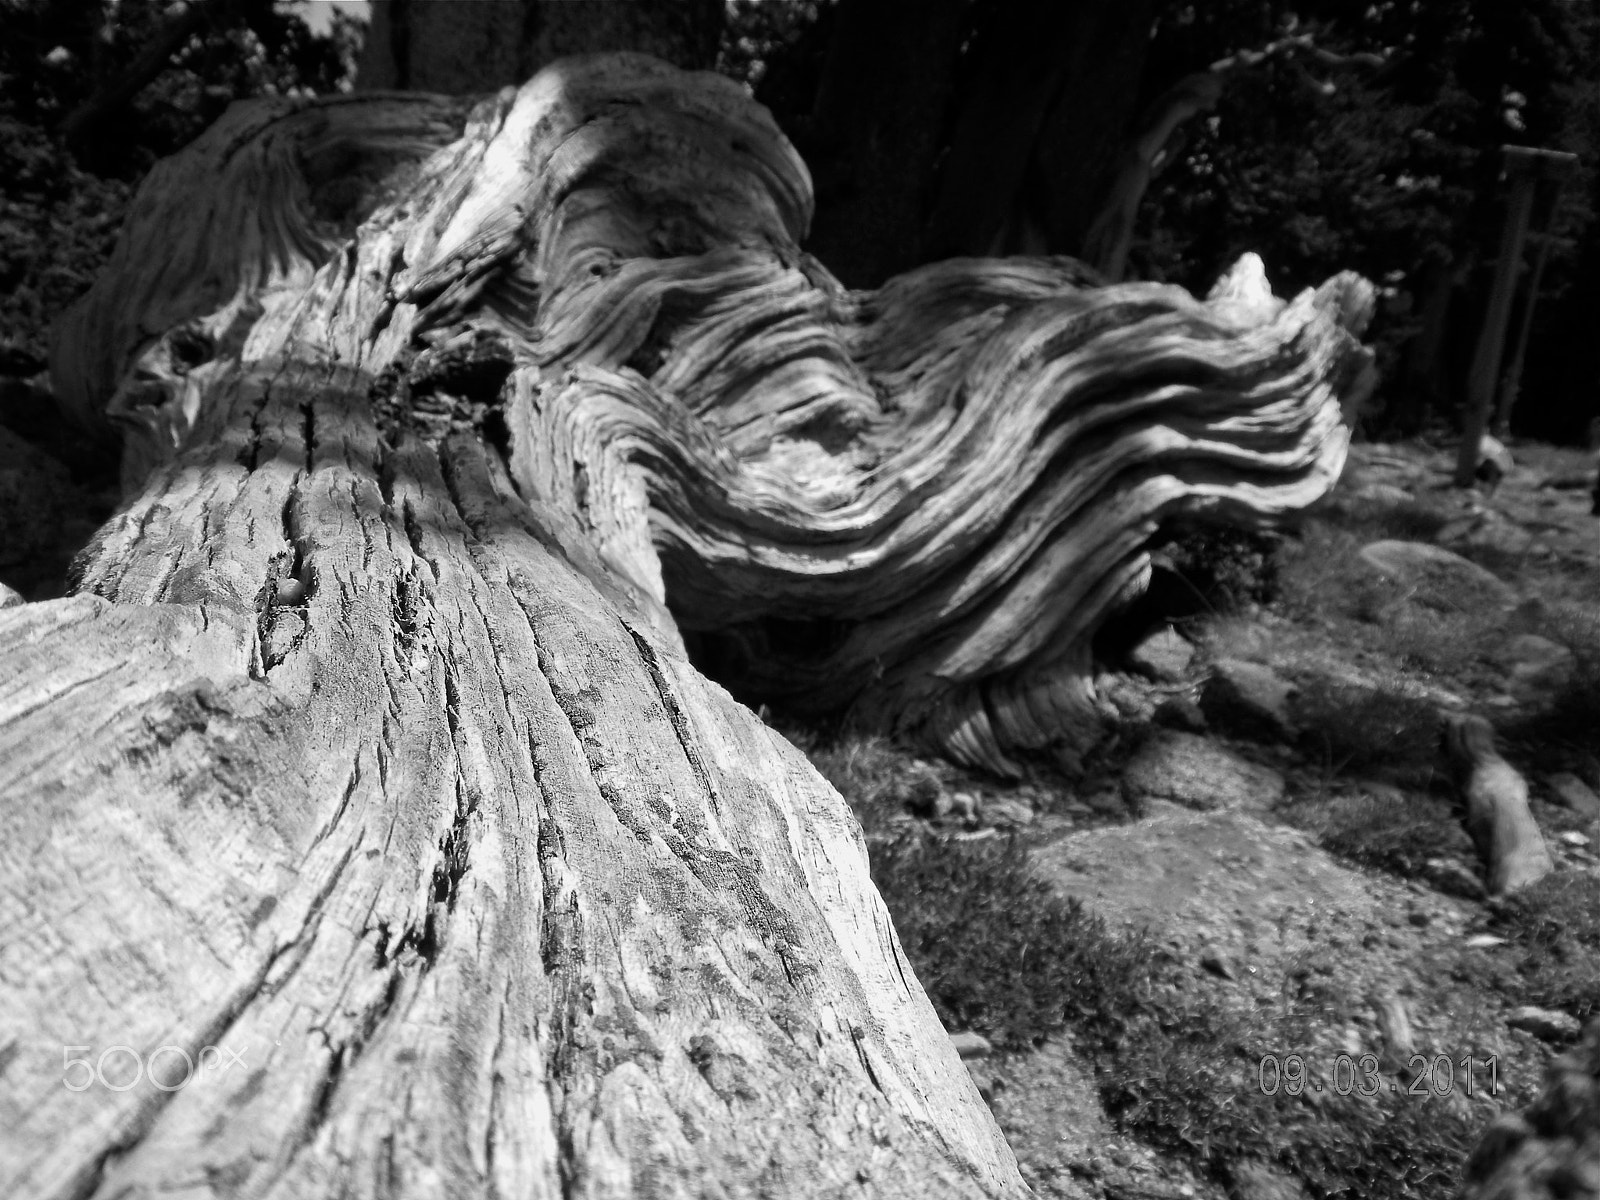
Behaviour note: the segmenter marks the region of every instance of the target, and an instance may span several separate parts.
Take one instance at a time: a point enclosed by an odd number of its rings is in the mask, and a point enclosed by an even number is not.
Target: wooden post
[[[1540,178],[1562,179],[1576,163],[1576,155],[1510,145],[1502,147],[1503,175],[1511,185],[1496,272],[1483,325],[1469,375],[1467,406],[1454,478],[1455,486],[1466,487],[1473,485],[1483,435],[1489,424],[1510,309],[1533,203],[1535,186]]]
[[[1509,430],[1510,417],[1520,391],[1520,381],[1534,313],[1544,272],[1555,236],[1554,230],[1564,178],[1577,160],[1569,155],[1551,162],[1544,178],[1548,180],[1539,226],[1538,247],[1533,270],[1526,292],[1516,343],[1511,362],[1502,378],[1493,426],[1496,435],[1503,437]]]

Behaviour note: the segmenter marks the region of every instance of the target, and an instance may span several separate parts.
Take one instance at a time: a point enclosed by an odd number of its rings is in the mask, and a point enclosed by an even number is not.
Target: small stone
[[[1103,816],[1121,816],[1126,810],[1126,805],[1121,795],[1115,790],[1103,789],[1090,794],[1087,799],[1091,814],[1097,814]]]
[[[1227,955],[1217,946],[1208,946],[1202,949],[1199,959],[1200,966],[1218,977],[1232,980],[1237,978],[1236,969]]]
[[[976,821],[979,810],[979,803],[977,797],[969,792],[962,791],[951,794],[949,798],[950,802],[949,813],[957,819],[968,822]]]
[[[1582,833],[1575,831],[1564,831],[1558,835],[1558,840],[1570,846],[1581,847],[1590,845],[1590,839]]]
[[[1377,1030],[1383,1041],[1383,1065],[1386,1069],[1395,1070],[1402,1066],[1416,1048],[1409,1013],[1405,1002],[1395,993],[1386,991],[1374,997],[1374,1006]]]
[[[1195,653],[1193,646],[1173,629],[1167,626],[1143,640],[1129,653],[1129,663],[1142,673],[1159,682],[1173,682],[1185,678]]]
[[[1600,820],[1600,797],[1578,776],[1569,772],[1563,772],[1550,777],[1549,786],[1557,801],[1587,821]]]
[[[1411,503],[1416,499],[1413,493],[1397,485],[1380,482],[1375,482],[1360,486],[1352,494],[1351,498],[1360,503],[1362,507],[1381,508],[1395,507]]]
[[[1202,691],[1201,706],[1207,717],[1226,727],[1245,733],[1288,741],[1295,737],[1295,728],[1289,714],[1289,702],[1293,688],[1267,667],[1241,660],[1223,659],[1213,664],[1212,674]]]
[[[1031,807],[1021,800],[1001,797],[992,799],[983,806],[983,814],[985,819],[996,825],[1025,826],[1034,820],[1035,814]]]
[[[1428,926],[1431,921],[1431,916],[1425,909],[1414,907],[1408,911],[1407,918],[1410,924],[1416,927],[1421,928]]]
[[[992,1043],[980,1034],[969,1031],[950,1034],[950,1041],[962,1059],[976,1059],[988,1057],[993,1051]]]
[[[1515,466],[1513,457],[1508,449],[1497,438],[1485,433],[1479,445],[1478,458],[1478,473],[1480,478],[1491,478],[1496,482],[1510,474]]]
[[[1511,1028],[1523,1030],[1544,1041],[1567,1041],[1577,1037],[1581,1029],[1580,1021],[1564,1012],[1532,1006],[1523,1006],[1514,1009],[1506,1021]]]

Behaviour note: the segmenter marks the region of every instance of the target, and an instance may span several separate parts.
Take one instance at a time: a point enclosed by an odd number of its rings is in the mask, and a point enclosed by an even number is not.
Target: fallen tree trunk
[[[123,425],[128,502],[79,559],[74,597],[0,611],[0,793],[8,826],[0,946],[0,1193],[21,1198],[182,1191],[195,1195],[825,1195],[858,1183],[881,1195],[1023,1195],[1015,1163],[902,956],[847,807],[797,752],[687,662],[683,632],[745,692],[910,724],[967,760],[1005,767],[1016,750],[1078,746],[1095,709],[1086,646],[1096,623],[1149,572],[1143,546],[1166,517],[1208,512],[1261,521],[1316,499],[1339,472],[1346,439],[1339,408],[1365,388],[1370,357],[1357,343],[1371,289],[1347,276],[1285,305],[1248,261],[1208,303],[1150,284],[1101,289],[1068,260],[945,263],[857,295],[797,250],[811,209],[806,170],[765,114],[729,82],[623,54],[565,61],[481,103],[402,94],[244,104],[146,181],[108,273],[58,330],[51,379],[80,418]]]

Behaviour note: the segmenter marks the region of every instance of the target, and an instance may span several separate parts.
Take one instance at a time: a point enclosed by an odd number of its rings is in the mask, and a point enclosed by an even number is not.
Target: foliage
[[[1204,525],[1182,531],[1158,551],[1158,560],[1164,568],[1177,576],[1203,610],[1218,613],[1234,612],[1251,604],[1271,603],[1279,591],[1277,554],[1282,538],[1276,534],[1222,526]]]
[[[1144,993],[1157,960],[1155,950],[1141,938],[1116,936],[1075,900],[1064,900],[1028,873],[1025,850],[1015,840],[966,843],[907,837],[877,849],[872,858],[872,875],[891,913],[902,944],[943,1023],[950,1029],[975,1029],[1017,1048],[1032,1046],[1069,1024],[1113,1036],[1144,1003]]]
[[[93,278],[110,255],[131,188],[120,180],[99,178],[79,169],[60,146],[37,128],[0,113],[0,179],[5,180],[0,199],[0,347],[7,356],[0,369],[10,374],[29,374],[43,368],[46,351],[45,332],[49,322],[92,282]]]
[[[213,0],[203,32],[181,48],[166,69],[125,104],[115,106],[76,151],[68,151],[59,132],[62,122],[130,64],[170,15],[170,6],[153,0],[0,0],[7,35],[0,42],[0,345],[8,348],[12,374],[42,366],[47,323],[90,283],[109,254],[133,186],[154,161],[181,148],[236,99],[254,95],[333,91],[347,85],[356,34],[348,17],[337,16],[333,36],[316,36],[294,12],[269,0]]]
[[[1474,849],[1451,805],[1426,795],[1382,796],[1362,794],[1334,801],[1318,819],[1321,830],[1320,844],[1328,851],[1355,863],[1389,872],[1411,881],[1424,876],[1427,861],[1438,857],[1472,862]]]
[[[1175,80],[1238,51],[1262,47],[1291,32],[1311,35],[1318,48],[1340,55],[1382,54],[1384,65],[1330,69],[1304,53],[1282,54],[1232,73],[1215,111],[1192,118],[1180,131],[1183,142],[1149,187],[1132,256],[1136,273],[1202,288],[1246,248],[1262,253],[1280,290],[1292,292],[1340,269],[1352,268],[1384,284],[1385,302],[1372,330],[1384,379],[1397,383],[1400,350],[1420,326],[1421,307],[1435,281],[1456,272],[1471,285],[1475,316],[1498,235],[1498,147],[1509,142],[1576,151],[1585,162],[1582,176],[1565,190],[1556,230],[1571,241],[1558,243],[1548,263],[1529,364],[1540,371],[1548,359],[1563,365],[1580,404],[1593,404],[1581,379],[1594,371],[1593,354],[1559,332],[1596,303],[1594,290],[1561,304],[1597,245],[1595,163],[1600,147],[1600,9],[1563,0],[1353,4],[1340,0],[1297,4],[1163,4],[1152,43],[1145,92],[1150,99]]]
[[[820,68],[836,0],[729,0],[716,69],[740,82],[769,105],[789,116],[794,104],[785,104],[791,91],[812,91]],[[810,78],[808,88],[793,77],[797,72]]]
[[[1419,698],[1391,688],[1358,686],[1317,677],[1302,684],[1294,704],[1296,719],[1304,730],[1303,739],[1315,758],[1333,773],[1414,768],[1432,763],[1441,734],[1440,719],[1433,705]]]
[[[942,788],[938,774],[931,766],[913,759],[887,739],[878,735],[847,734],[824,745],[807,746],[813,764],[843,795],[868,833],[886,830],[892,818],[911,810],[927,811],[932,808]]]
[[[1437,1100],[1381,1093],[1373,1099],[1304,1088],[1298,1097],[1280,1085],[1275,1095],[1264,1094],[1259,1074],[1262,1055],[1301,1055],[1307,1064],[1321,1064],[1330,1057],[1304,1043],[1290,1020],[1273,1024],[1256,1015],[1228,1011],[1214,1004],[1191,1002],[1165,1026],[1146,1021],[1137,1024],[1101,1082],[1108,1111],[1154,1148],[1185,1156],[1217,1178],[1227,1178],[1232,1165],[1250,1160],[1267,1163],[1302,1180],[1318,1198],[1445,1197],[1454,1195],[1459,1169],[1483,1122]]]
[[[1513,941],[1520,978],[1513,980],[1519,1002],[1564,1010],[1584,1021],[1600,1012],[1600,880],[1588,872],[1558,871],[1511,895],[1502,907],[1499,924]]]
[[[1573,669],[1544,703],[1504,729],[1508,750],[1518,757],[1548,766],[1558,763],[1572,769],[1593,771],[1600,766],[1600,675],[1600,608],[1573,604],[1552,606],[1537,632],[1573,651]]]
[[[1311,1062],[1327,1057],[1309,1049],[1308,1012],[1268,1013],[1231,1008],[1175,986],[1177,969],[1148,939],[1115,934],[1098,918],[1028,874],[1026,856],[1017,843],[902,840],[874,849],[873,874],[918,977],[948,1029],[978,1029],[1019,1050],[1069,1028],[1079,1049],[1094,1058],[1103,1102],[1120,1126],[1152,1147],[1187,1158],[1199,1169],[1221,1180],[1242,1159],[1265,1161],[1304,1179],[1316,1197],[1441,1197],[1448,1196],[1480,1121],[1440,1102],[1406,1096],[1302,1098],[1263,1094],[1257,1075],[1261,1055],[1301,1053]]]

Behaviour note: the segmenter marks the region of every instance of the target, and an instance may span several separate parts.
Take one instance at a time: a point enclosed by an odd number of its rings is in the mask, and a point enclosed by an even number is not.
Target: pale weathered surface
[[[1094,715],[1087,633],[1149,573],[1142,546],[1165,516],[1280,514],[1319,497],[1338,472],[1346,442],[1339,401],[1364,387],[1369,288],[1348,276],[1284,305],[1238,272],[1215,307],[1171,288],[1079,286],[1088,276],[1069,260],[939,263],[867,296],[843,290],[798,248],[812,203],[804,166],[736,86],[623,55],[553,65],[522,88],[475,105],[412,95],[244,105],[149,178],[108,275],[61,327],[51,369],[73,409],[131,429],[127,503],[79,561],[79,595],[0,612],[0,1193],[11,1196],[1021,1195],[1015,1162],[910,972],[870,883],[859,829],[836,792],[684,658],[681,628],[753,693],[901,715],[970,760],[1004,765],[1010,747],[1059,747],[1066,754]],[[112,1046],[157,1056],[163,1083],[182,1080],[182,1055],[215,1050],[187,1087],[72,1090],[61,1056],[98,1063]],[[104,1062],[119,1085],[133,1075],[125,1050]]]
[[[344,369],[284,369],[268,397],[248,379],[232,394],[227,429],[263,431],[254,471],[225,442],[181,456],[107,535],[84,579],[90,594],[0,613],[0,757],[6,826],[0,971],[7,1087],[0,1094],[0,1192],[8,1196],[115,1195],[125,1185],[186,1182],[200,1194],[427,1196],[445,1178],[463,1195],[817,1194],[876,1171],[907,1191],[998,1195],[1021,1191],[1011,1158],[902,958],[867,874],[859,831],[839,798],[794,751],[652,637],[645,622],[543,545],[551,534],[497,483],[475,443],[380,449],[366,404],[352,402]],[[62,1047],[91,1060],[117,1046],[238,1052],[247,1066],[203,1072],[178,1092],[63,1088]],[[293,604],[241,602],[246,580],[275,580]],[[125,1083],[133,1061],[113,1054],[105,1076]],[[164,1080],[182,1079],[182,1055],[165,1051]]]
[[[1013,750],[1052,750],[1071,760],[1102,718],[1087,672],[1088,635],[1149,577],[1146,544],[1163,521],[1187,516],[1258,524],[1316,501],[1339,474],[1348,438],[1340,417],[1370,386],[1370,354],[1355,340],[1371,309],[1371,287],[1348,275],[1287,302],[1272,296],[1258,258],[1247,256],[1206,303],[1164,284],[1093,287],[1094,275],[1069,259],[947,260],[896,279],[876,293],[848,293],[798,247],[810,217],[809,177],[791,147],[732,84],[631,56],[571,60],[477,110],[464,137],[419,168],[392,165],[451,138],[460,103],[409,97],[237,110],[154,184],[111,273],[63,331],[52,369],[74,406],[93,412],[149,334],[194,321],[211,338],[263,357],[298,319],[299,354],[317,349],[374,375],[491,342],[502,374],[470,398],[501,403],[518,490],[569,513],[667,637],[663,600],[706,662],[746,698],[813,712],[851,708],[867,722],[918,732],[961,760],[1007,771]],[[111,410],[146,430],[130,475],[164,458],[193,421],[214,364],[176,375],[170,335],[143,363],[175,396],[151,407],[150,384],[125,385]],[[356,217],[394,197],[342,252]]]

